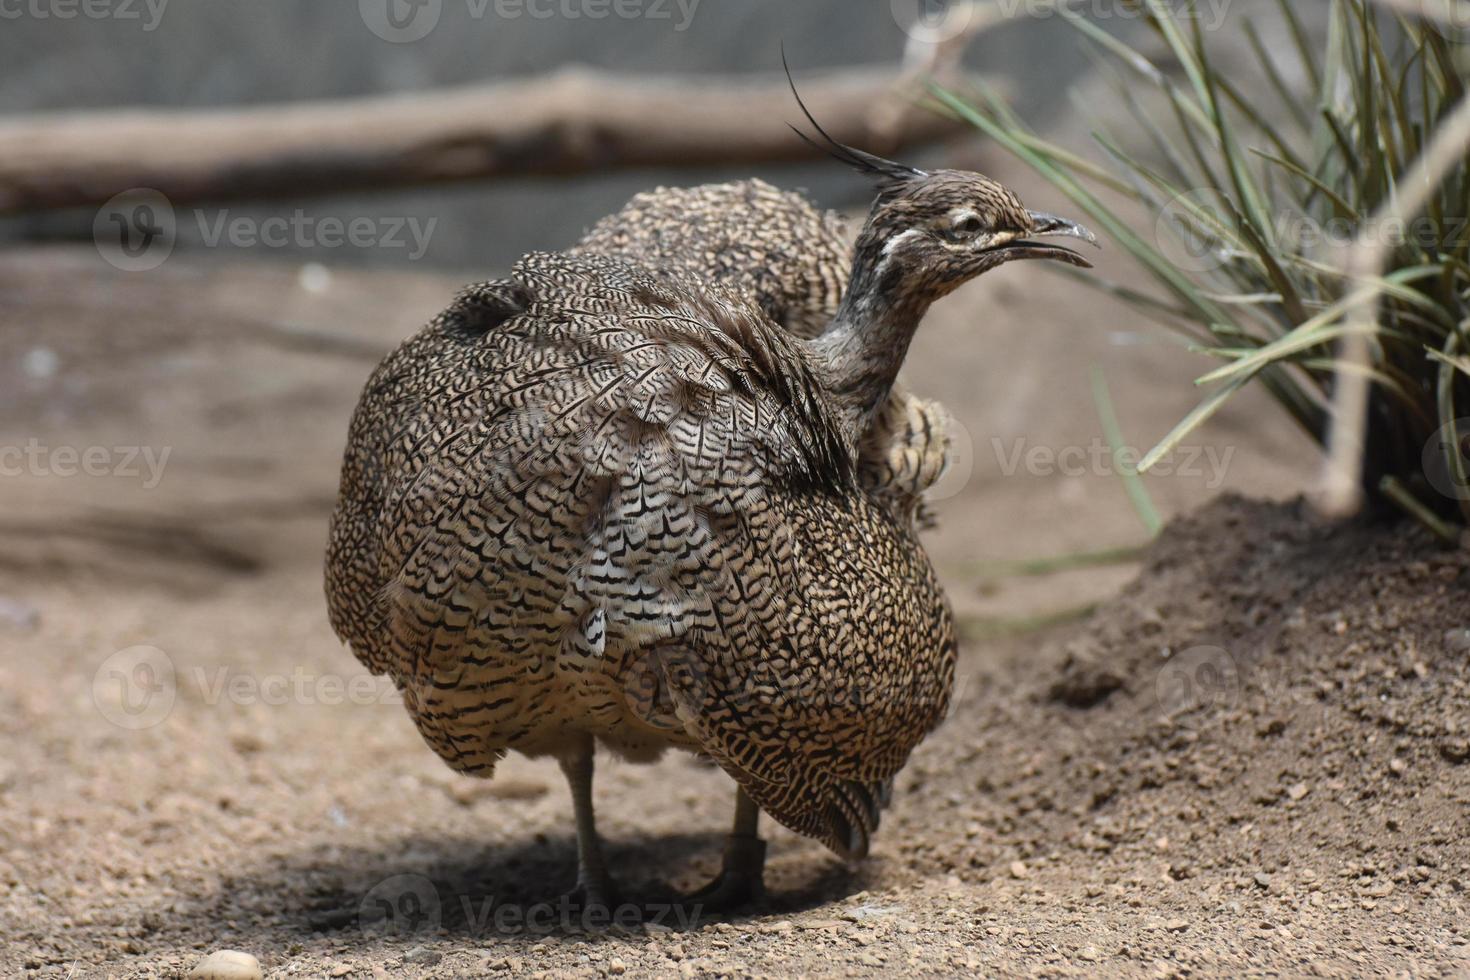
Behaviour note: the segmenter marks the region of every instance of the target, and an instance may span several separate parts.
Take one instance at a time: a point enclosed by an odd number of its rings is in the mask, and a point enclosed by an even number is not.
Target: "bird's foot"
[[[702,888],[686,896],[680,903],[690,907],[698,907],[705,912],[717,912],[730,911],[756,902],[764,897],[763,877],[766,843],[757,837],[732,836],[727,839],[722,870],[718,877]]]
[[[746,872],[725,869],[707,885],[684,897],[679,903],[687,907],[697,908],[704,912],[714,913],[732,911],[756,902],[764,895],[761,876],[754,876]]]
[[[586,881],[580,880],[574,888],[562,896],[558,905],[578,911],[594,909],[609,913],[618,905],[618,890],[609,877],[600,880]]]

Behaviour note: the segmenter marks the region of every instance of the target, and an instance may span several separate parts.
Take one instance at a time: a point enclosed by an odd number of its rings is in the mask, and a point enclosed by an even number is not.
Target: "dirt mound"
[[[1464,822],[1470,809],[1470,554],[1437,548],[1427,534],[1403,525],[1324,526],[1302,505],[1268,504],[1227,497],[1166,529],[1141,573],[1117,599],[1037,653],[1018,644],[1007,662],[973,678],[949,725],[943,751],[923,757],[911,777],[907,814],[922,815],[904,836],[954,841],[938,828],[966,826],[963,845],[928,849],[911,865],[991,878],[1004,895],[1034,882],[1105,902],[1106,895],[1147,913],[1163,946],[1170,930],[1197,929],[1201,914],[1224,914],[1266,938],[1282,932],[1339,934],[1338,955],[1364,947],[1348,913],[1385,913],[1415,936],[1379,924],[1366,928],[1390,945],[1461,944],[1470,855]],[[968,774],[977,793],[967,793],[949,774]],[[1218,948],[1202,962],[1220,966]]]

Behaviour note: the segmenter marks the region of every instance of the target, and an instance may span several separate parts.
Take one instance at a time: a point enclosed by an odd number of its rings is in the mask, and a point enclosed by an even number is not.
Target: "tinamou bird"
[[[637,194],[619,211],[600,220],[569,252],[621,258],[647,268],[674,269],[704,280],[746,289],[769,318],[798,336],[811,340],[833,324],[853,261],[841,218],[833,212],[822,212],[798,192],[781,190],[757,178],[688,188],[663,187]],[[857,475],[862,487],[902,519],[914,520],[926,528],[935,522],[922,496],[942,476],[948,461],[950,423],[940,404],[911,395],[897,383],[858,444]]]
[[[887,404],[908,346],[930,304],[971,278],[1014,259],[1049,259],[1086,266],[1074,250],[1035,239],[1056,234],[1093,239],[1080,225],[1025,208],[1011,191],[978,173],[910,168],[832,141],[833,154],[874,178],[878,194],[853,248],[848,285],[827,328],[808,340],[776,323],[751,290],[671,267],[586,251],[527,254],[504,280],[472,289],[385,360],[369,380],[351,423],[327,557],[326,584],[332,626],[372,671],[391,674],[422,737],[456,771],[487,778],[507,751],[558,758],[570,784],[577,835],[579,900],[604,905],[615,894],[595,828],[591,793],[594,744],[634,761],[651,761],[672,746],[708,756],[738,783],[736,814],[719,879],[691,899],[725,907],[758,893],[766,849],[756,832],[760,810],[850,860],[864,856],[898,770],[947,709],[957,654],[949,605],[913,528],[858,480],[859,449]]]

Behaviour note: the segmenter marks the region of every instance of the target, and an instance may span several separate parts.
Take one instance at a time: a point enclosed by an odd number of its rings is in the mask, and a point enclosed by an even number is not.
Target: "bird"
[[[843,220],[836,212],[820,210],[799,192],[779,189],[758,177],[692,187],[661,187],[638,193],[618,211],[599,220],[569,252],[619,257],[649,267],[669,268],[747,290],[770,319],[800,337],[812,339],[832,324],[849,276],[851,256]],[[919,398],[897,383],[858,446],[858,482],[899,517],[931,530],[938,522],[922,495],[940,479],[949,462],[951,425],[947,411],[938,402]]]
[[[599,220],[568,252],[575,254],[598,254],[622,259],[647,267],[672,268],[697,277],[747,289],[769,318],[798,337],[813,338],[830,326],[848,281],[851,256],[843,220],[835,212],[818,210],[803,194],[778,188],[757,178],[691,187],[660,187],[636,194],[622,209]]]
[[[570,787],[577,844],[576,901],[609,905],[617,893],[597,833],[591,795],[595,746],[644,763],[675,747],[710,758],[737,783],[735,818],[716,881],[688,898],[712,909],[737,905],[759,896],[766,851],[757,826],[761,812],[851,861],[865,857],[898,771],[948,709],[957,654],[953,613],[914,528],[859,482],[858,455],[885,411],[907,349],[930,305],[966,281],[1013,260],[1042,259],[1087,267],[1084,256],[1043,236],[1095,237],[1079,224],[1025,207],[1010,189],[976,172],[913,168],[834,141],[806,114],[832,154],[872,179],[877,194],[852,250],[848,280],[827,326],[808,338],[776,321],[748,289],[695,272],[590,250],[527,253],[506,278],[468,288],[438,318],[388,356],[368,380],[349,427],[324,574],[332,627],[371,671],[391,675],[421,736],[455,771],[488,778],[507,751],[558,760]]]

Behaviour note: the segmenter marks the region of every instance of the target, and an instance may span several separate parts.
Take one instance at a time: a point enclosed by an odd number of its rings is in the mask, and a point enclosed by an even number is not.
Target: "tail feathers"
[[[891,800],[892,779],[866,784],[855,781],[843,781],[833,784],[825,814],[828,832],[824,843],[846,860],[859,860],[867,856],[871,836],[878,828],[881,818],[881,812]]]

